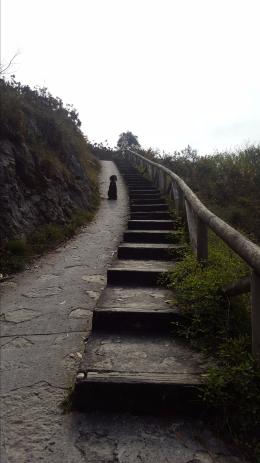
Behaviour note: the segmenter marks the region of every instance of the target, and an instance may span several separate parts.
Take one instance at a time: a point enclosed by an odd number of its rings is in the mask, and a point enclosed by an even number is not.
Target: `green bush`
[[[256,457],[259,450],[258,445],[260,437],[260,370],[251,354],[251,331],[249,295],[236,296],[231,299],[223,292],[223,288],[248,274],[248,267],[227,246],[214,236],[210,234],[209,258],[208,263],[199,263],[191,252],[187,253],[183,260],[177,263],[173,270],[169,272],[166,281],[168,288],[172,289],[183,316],[175,327],[178,334],[191,342],[193,346],[204,352],[211,360],[212,367],[208,369],[205,381],[200,391],[201,399],[208,410],[210,419],[224,434],[228,434],[236,442],[240,444]]]
[[[246,233],[249,238],[260,242],[260,217],[259,213],[260,199],[260,144],[256,146],[252,145],[241,148],[234,152],[218,152],[212,155],[207,155],[199,156],[196,151],[189,146],[180,152],[176,151],[172,154],[165,154],[162,156],[157,152],[149,150],[139,152],[144,156],[164,165],[181,177],[208,207],[215,213],[241,231]]]
[[[80,227],[89,223],[94,218],[94,211],[99,200],[97,196],[93,205],[92,204],[93,212],[79,209],[75,210],[67,224],[63,225],[57,224],[48,224],[40,227],[29,235],[26,240],[11,240],[4,246],[0,247],[0,273],[7,274],[18,272],[23,270],[32,260],[34,258],[54,248],[63,242],[75,235]]]
[[[8,242],[7,249],[12,255],[19,256],[24,256],[28,254],[28,247],[27,243],[23,240],[12,240]]]
[[[33,232],[29,238],[30,243],[32,248],[34,255],[41,254],[47,250],[52,248],[56,245],[63,241],[65,236],[61,225],[49,224],[39,228],[39,230]]]
[[[233,439],[238,443],[242,443],[255,457],[260,457],[258,445],[260,441],[260,370],[255,360],[250,353],[250,338],[245,336],[240,336],[234,339],[230,339],[220,347],[217,353],[217,366],[210,368],[205,383],[201,389],[201,397],[208,409],[215,418],[215,422],[222,431],[231,433]]]
[[[214,347],[216,342],[220,343],[232,336],[236,336],[245,330],[248,332],[250,324],[250,319],[249,308],[245,301],[245,297],[238,297],[231,300],[220,290],[247,274],[248,270],[245,264],[228,248],[218,240],[211,237],[211,242],[209,254],[209,260],[207,264],[199,263],[190,250],[182,261],[178,262],[172,271],[168,273],[166,282],[168,287],[173,290],[178,300],[178,304],[184,315],[184,322],[181,327],[182,333],[188,339],[195,344],[205,345],[209,350],[214,338]]]

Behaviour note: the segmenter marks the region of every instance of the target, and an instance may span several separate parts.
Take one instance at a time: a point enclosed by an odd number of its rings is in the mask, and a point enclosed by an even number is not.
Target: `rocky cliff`
[[[67,224],[76,210],[93,211],[97,204],[97,193],[96,175],[98,168],[98,163],[92,155],[80,129],[80,122],[74,108],[64,108],[62,100],[52,98],[45,89],[36,91],[17,83],[7,83],[1,80],[1,94],[0,163],[0,238],[2,243],[11,239],[25,237],[42,225],[53,223],[58,224]]]

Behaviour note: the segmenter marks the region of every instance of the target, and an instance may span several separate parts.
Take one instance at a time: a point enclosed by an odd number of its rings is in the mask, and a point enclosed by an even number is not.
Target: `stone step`
[[[130,215],[130,219],[133,220],[170,220],[171,218],[169,212],[163,211],[149,211],[151,212],[146,211],[147,212],[143,211],[139,212],[131,212]]]
[[[153,204],[155,203],[149,204],[135,204],[131,203],[130,208],[131,212],[141,212],[160,211],[168,211],[168,209],[169,209],[167,204],[159,203],[161,204]]]
[[[128,221],[128,229],[131,230],[167,230],[172,228],[173,230],[174,226],[174,221],[172,220],[148,220],[150,219],[142,220],[133,220],[133,219]]]
[[[157,197],[153,198],[147,198],[146,196],[139,198],[130,198],[130,204],[131,206],[134,205],[153,204],[165,204],[165,200],[163,199],[158,195]]]
[[[107,286],[103,292],[93,313],[92,330],[105,329],[121,331],[123,330],[148,331],[160,330],[167,331],[172,330],[172,321],[179,321],[181,316],[175,301],[172,291],[163,288],[149,287],[139,287],[135,288],[112,286]]]
[[[129,191],[136,189],[140,191],[147,189],[154,189],[154,186],[147,182],[148,183],[140,182],[141,183],[136,182],[134,183],[128,183],[126,184],[128,188]]]
[[[173,242],[177,243],[179,239],[179,234],[169,229],[167,230],[129,230],[124,232],[123,239],[125,242],[140,243],[166,243]]]
[[[182,245],[175,244],[159,243],[123,243],[118,246],[118,259],[130,259],[141,260],[145,259],[154,260],[172,260],[178,258],[178,251],[184,248]]]
[[[151,202],[157,203],[158,202],[162,202],[163,204],[165,200],[162,198],[160,194],[154,194],[146,195],[148,194],[143,195],[142,194],[138,195],[129,195],[130,202],[136,203],[139,204],[143,204]]]
[[[134,192],[140,192],[149,191],[150,193],[152,192],[159,191],[153,186],[147,185],[143,185],[139,184],[141,185],[128,185],[128,188],[131,193]]]
[[[122,176],[131,175],[136,175],[136,170],[127,170],[122,168],[122,170],[120,167],[120,172]]]
[[[174,261],[145,260],[130,260],[118,260],[114,261],[113,265],[107,271],[107,285],[145,286],[157,286],[161,275],[165,273],[168,270],[174,267],[175,263]]]
[[[179,407],[184,408],[194,400],[198,388],[202,383],[205,368],[201,357],[179,341],[175,341],[173,335],[157,334],[126,332],[111,333],[107,331],[98,330],[90,336],[80,365],[75,387],[76,407],[82,409],[94,408],[118,410],[123,409],[133,411],[147,411],[151,413],[155,413],[164,408],[168,411]]]
[[[133,173],[124,172],[123,174],[121,171],[121,174],[125,180],[130,179],[139,179],[137,180],[142,179],[143,181],[143,177],[138,174],[133,172]]]
[[[133,185],[144,185],[153,186],[153,185],[149,180],[145,180],[140,178],[139,180],[135,179],[137,180],[127,180],[127,182],[126,182],[128,186]]]
[[[131,190],[129,193],[129,197],[132,198],[148,197],[149,198],[154,196],[157,197],[159,196],[160,198],[161,194],[160,191],[158,189],[154,188],[153,190],[149,189],[150,190]]]
[[[148,179],[144,179],[143,177],[135,175],[136,176],[132,175],[131,176],[127,175],[124,175],[124,180],[127,182],[136,182],[134,181],[141,182],[147,182],[151,183]]]

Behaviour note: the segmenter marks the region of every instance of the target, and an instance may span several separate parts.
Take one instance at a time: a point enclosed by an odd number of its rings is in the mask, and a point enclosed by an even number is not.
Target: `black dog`
[[[116,186],[117,177],[116,175],[112,175],[110,178],[110,183],[108,193],[108,199],[116,200],[117,198],[117,184]]]

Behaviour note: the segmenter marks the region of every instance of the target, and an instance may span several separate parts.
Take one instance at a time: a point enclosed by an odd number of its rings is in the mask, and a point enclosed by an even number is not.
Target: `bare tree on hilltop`
[[[131,132],[129,131],[128,131],[120,134],[117,144],[118,147],[121,148],[128,148],[132,147],[132,148],[136,147],[140,148],[140,143],[139,145],[138,137]]]

